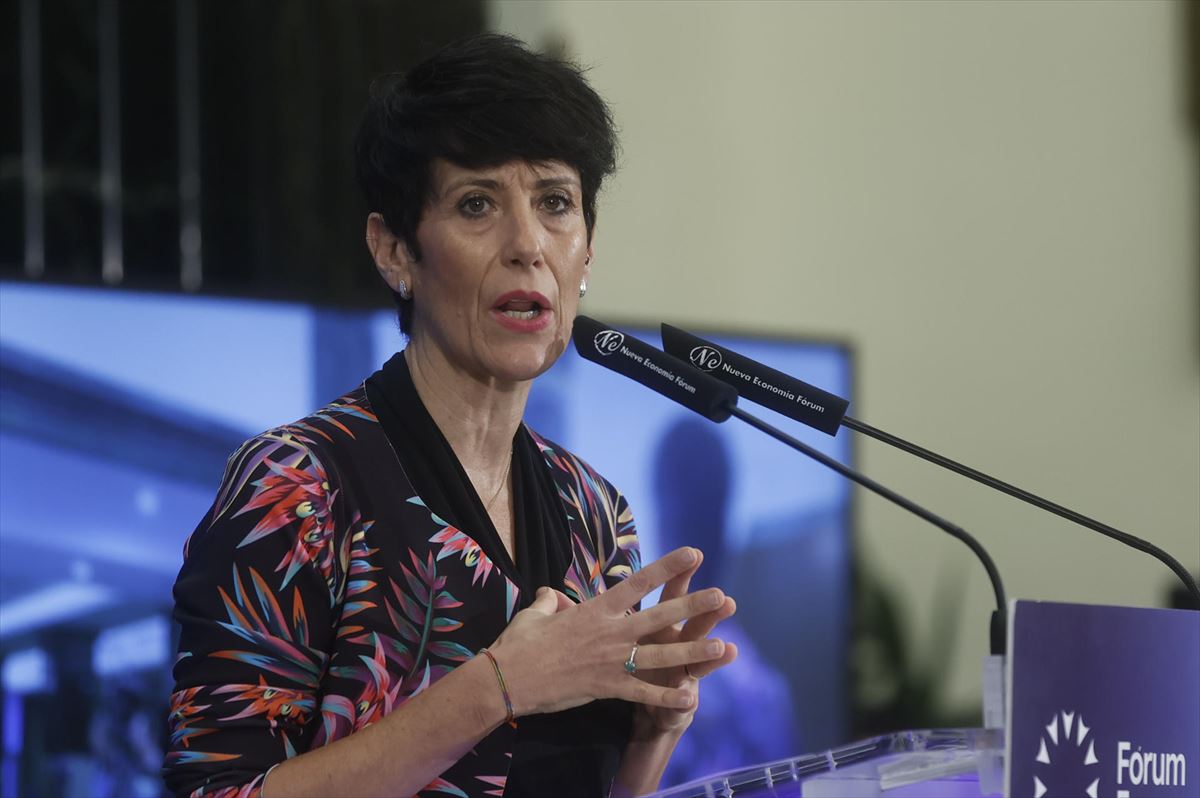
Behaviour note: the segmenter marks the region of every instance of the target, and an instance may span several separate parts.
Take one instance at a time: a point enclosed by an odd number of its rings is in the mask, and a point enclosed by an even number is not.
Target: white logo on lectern
[[[692,349],[689,355],[690,361],[697,367],[707,372],[711,372],[721,365],[723,359],[719,351],[703,344]]]
[[[1087,745],[1086,753],[1083,758],[1083,765],[1089,767],[1100,763],[1095,754],[1094,735],[1089,734],[1091,730],[1084,722],[1082,716],[1074,712],[1061,711],[1052,717],[1041,738],[1038,753],[1034,761],[1050,767],[1054,760],[1078,759],[1086,739]],[[1040,776],[1034,775],[1034,798],[1041,798],[1048,795],[1052,798],[1061,793],[1052,793]],[[1099,779],[1098,775],[1089,784],[1085,791],[1089,798],[1097,798]],[[1046,780],[1054,785],[1053,771],[1045,771]]]
[[[1079,714],[1063,710],[1055,714],[1041,736],[1036,762],[1043,766],[1033,778],[1033,796],[1039,798],[1075,794],[1080,783],[1095,774],[1084,790],[1089,798],[1097,798],[1100,770],[1092,768],[1100,764],[1095,752],[1095,736]],[[1127,785],[1135,787],[1186,786],[1187,758],[1181,753],[1145,751],[1140,744],[1118,739],[1115,757],[1115,771],[1116,798],[1129,798],[1132,792]],[[1070,774],[1068,783],[1064,784],[1064,774]]]
[[[612,330],[604,330],[594,336],[594,344],[597,350],[600,354],[605,356],[610,355],[619,350],[624,340],[624,334],[618,331]]]
[[[1131,791],[1120,786],[1128,780],[1129,784],[1140,787],[1147,786],[1186,786],[1187,763],[1185,754],[1179,753],[1144,751],[1142,746],[1122,740],[1117,742],[1117,798],[1129,798]]]

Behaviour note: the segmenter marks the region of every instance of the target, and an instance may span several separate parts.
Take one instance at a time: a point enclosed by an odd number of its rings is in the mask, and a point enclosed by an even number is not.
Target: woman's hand
[[[717,608],[690,618],[684,624],[676,624],[656,631],[643,640],[643,644],[664,645],[699,642],[711,647],[709,651],[713,658],[699,663],[649,670],[639,667],[638,677],[652,684],[686,690],[695,697],[689,707],[679,708],[639,705],[635,734],[642,735],[680,734],[690,725],[699,703],[699,680],[710,673],[734,661],[738,655],[736,645],[716,640],[705,640],[717,624],[735,614],[737,603],[730,597],[726,597]],[[662,591],[660,602],[667,602],[687,595],[691,579],[704,559],[702,552],[693,566],[668,581]]]
[[[696,685],[684,672],[685,664],[697,678],[732,660],[737,652],[719,641],[713,650],[703,638],[720,620],[733,614],[733,603],[718,588],[687,594],[687,587],[702,555],[694,548],[680,548],[644,567],[616,586],[579,605],[560,593],[544,587],[529,607],[517,614],[490,650],[502,670],[516,716],[564,710],[600,698],[618,698],[645,705],[658,729],[685,728],[697,703]],[[659,586],[664,586],[662,600],[652,608],[634,614],[629,612],[642,598]],[[624,667],[635,644],[637,675],[629,674]]]

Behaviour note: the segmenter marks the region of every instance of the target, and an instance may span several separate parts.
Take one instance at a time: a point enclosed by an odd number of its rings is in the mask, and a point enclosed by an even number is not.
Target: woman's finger
[[[553,594],[557,601],[557,606],[555,611],[558,612],[577,606],[575,602],[563,593],[554,588],[546,587],[544,590],[548,591]],[[541,591],[539,588],[539,596]]]
[[[618,677],[611,691],[611,697],[647,705],[678,710],[686,710],[691,708],[695,701],[694,691],[685,687],[677,688],[655,685],[624,673],[623,677]]]
[[[720,622],[733,616],[736,612],[736,603],[733,598],[727,596],[723,604],[714,610],[690,618],[684,626],[678,638],[682,641],[690,641],[699,640],[707,637]]]
[[[677,667],[699,663],[705,663],[719,658],[724,654],[725,643],[718,639],[682,643],[662,644],[651,644],[639,646],[636,653],[635,662],[638,671]]]
[[[687,595],[691,580],[704,560],[703,550],[697,549],[697,558],[695,564],[680,574],[668,580],[664,586],[659,599],[659,603]]]
[[[534,601],[522,612],[530,612],[545,615],[553,615],[560,609],[558,597],[554,594],[558,593],[550,588],[544,587],[537,590]]]
[[[715,588],[711,588],[664,602],[629,617],[628,622],[631,626],[635,638],[640,639],[647,637],[680,621],[712,611],[720,607],[725,598],[724,592]]]
[[[719,658],[696,664],[688,664],[688,671],[691,676],[696,679],[701,679],[715,671],[733,662],[737,658],[738,650],[735,644],[726,642],[723,653]]]
[[[689,569],[671,579],[664,585],[657,603],[661,603],[688,595],[692,578],[697,572],[704,559],[703,551],[698,549],[698,557],[696,563]],[[669,630],[664,628],[650,637],[653,642],[667,643],[673,641],[673,635],[667,632],[677,635],[682,628],[683,623],[676,623]]]
[[[594,599],[597,604],[613,615],[622,615],[648,594],[674,577],[694,566],[699,561],[699,550],[689,547],[684,547],[675,550],[644,567]]]

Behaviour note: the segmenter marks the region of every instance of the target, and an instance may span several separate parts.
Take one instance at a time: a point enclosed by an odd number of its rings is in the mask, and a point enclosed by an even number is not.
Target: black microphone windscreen
[[[573,339],[578,353],[585,358],[634,380],[715,422],[723,422],[730,416],[730,408],[737,404],[737,391],[730,386],[643,341],[581,314],[574,320]]]
[[[734,388],[740,396],[830,435],[836,435],[849,404],[847,400],[805,383],[721,346],[666,324],[662,324],[663,349],[670,354],[691,364],[703,372]]]

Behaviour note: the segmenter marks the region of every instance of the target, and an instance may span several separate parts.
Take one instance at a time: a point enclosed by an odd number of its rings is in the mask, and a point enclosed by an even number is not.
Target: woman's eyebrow
[[[474,187],[494,191],[499,191],[502,185],[500,181],[489,178],[469,176],[453,181],[441,192],[441,196],[445,196],[451,193],[466,187]],[[551,187],[567,186],[579,188],[581,182],[571,175],[564,174],[545,177],[538,180],[534,183],[534,187],[539,190]]]
[[[579,187],[579,180],[570,175],[562,175],[560,176],[552,176],[540,179],[534,184],[535,188],[542,189],[551,187],[564,186]]]
[[[501,185],[500,182],[494,179],[477,177],[463,177],[448,184],[440,194],[444,196],[465,187],[476,187],[494,191],[499,189]]]

